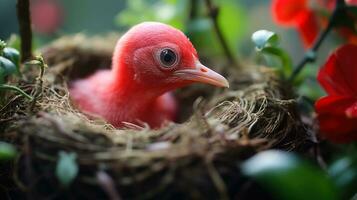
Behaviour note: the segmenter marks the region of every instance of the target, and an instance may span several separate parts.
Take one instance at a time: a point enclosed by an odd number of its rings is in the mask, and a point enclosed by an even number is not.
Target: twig
[[[205,162],[209,176],[210,176],[211,180],[215,186],[220,196],[220,198],[218,199],[224,200],[228,200],[229,198],[228,192],[224,181],[212,162],[212,158],[207,158],[206,162]]]
[[[24,64],[34,64],[39,65],[40,69],[40,71],[39,75],[36,79],[36,83],[34,93],[33,95],[34,97],[31,103],[30,110],[31,111],[33,111],[37,101],[42,95],[43,91],[43,77],[45,69],[46,67],[47,69],[47,65],[44,61],[43,57],[41,56],[36,56],[35,60],[29,62]]]
[[[98,171],[96,175],[97,180],[99,184],[106,193],[108,196],[110,200],[120,200],[122,199],[118,193],[115,187],[115,184],[111,176],[104,171]]]
[[[227,41],[226,41],[220,28],[218,22],[218,18],[219,8],[213,4],[211,0],[205,0],[205,3],[209,13],[208,13],[213,23],[214,29],[217,35],[218,39],[227,58],[229,62],[238,68],[241,68],[241,66],[234,56],[229,47]]]
[[[199,0],[191,0],[190,3],[191,1],[190,5],[189,18],[191,20],[192,20],[196,19],[197,15],[198,1]]]
[[[32,37],[31,22],[30,17],[29,0],[17,0],[17,14],[19,26],[19,30],[21,39],[21,61],[23,62],[32,58]]]
[[[316,54],[322,43],[326,38],[329,33],[333,28],[336,24],[336,20],[340,15],[345,6],[345,1],[343,0],[336,0],[336,6],[330,18],[327,26],[320,34],[314,44],[312,48],[306,52],[303,58],[297,65],[289,78],[289,82],[292,82],[300,72],[305,66],[307,63],[314,62],[316,59]]]

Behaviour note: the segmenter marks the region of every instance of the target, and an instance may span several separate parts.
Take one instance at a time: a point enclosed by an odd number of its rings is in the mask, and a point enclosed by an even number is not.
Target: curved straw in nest
[[[164,129],[152,130],[145,126],[141,127],[129,124],[127,129],[118,130],[100,120],[90,120],[73,108],[69,100],[66,83],[57,75],[74,70],[80,66],[85,66],[89,63],[110,63],[110,51],[98,50],[100,45],[96,43],[96,49],[86,47],[78,48],[84,36],[77,36],[73,38],[65,38],[46,49],[47,59],[51,67],[45,75],[42,98],[37,101],[33,112],[23,111],[30,104],[17,96],[3,109],[2,116],[11,119],[0,123],[5,127],[5,137],[22,146],[22,154],[15,165],[16,184],[35,198],[57,197],[55,198],[72,197],[94,199],[108,197],[115,200],[120,197],[141,199],[164,198],[177,198],[224,199],[241,197],[247,194],[241,187],[247,181],[239,173],[239,163],[259,151],[271,148],[278,148],[297,151],[303,149],[308,142],[308,137],[306,129],[300,120],[296,108],[296,102],[290,98],[272,71],[263,68],[259,71],[244,72],[244,77],[250,77],[243,83],[233,79],[233,89],[213,96],[207,101],[194,101],[194,113],[189,120],[181,124],[170,123]],[[76,152],[80,172],[71,187],[65,193],[59,185],[54,173],[59,151]],[[32,84],[23,86],[28,91],[35,90]],[[98,38],[85,41],[103,40]],[[186,98],[193,99],[194,95]]]

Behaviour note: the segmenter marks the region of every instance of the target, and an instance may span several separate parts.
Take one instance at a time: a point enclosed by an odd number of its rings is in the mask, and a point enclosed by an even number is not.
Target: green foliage
[[[254,179],[263,187],[273,194],[277,199],[286,200],[316,199],[333,200],[337,199],[336,193],[336,189],[329,178],[322,171],[292,154],[286,152],[274,150],[271,150],[259,153],[242,164],[242,170],[243,174]]]
[[[19,88],[15,86],[6,84],[8,77],[9,77],[15,73],[20,74],[20,72],[19,68],[20,62],[19,60],[20,56],[19,52],[15,49],[10,47],[6,47],[7,45],[5,42],[0,40],[0,103],[4,102],[4,91],[10,90],[15,91],[32,101],[32,97]]]
[[[11,160],[16,156],[17,152],[15,147],[11,144],[4,142],[0,141],[0,161],[6,161]]]
[[[5,82],[7,77],[15,73],[16,71],[16,65],[8,59],[4,57],[0,56],[0,84],[6,83]]]
[[[339,187],[342,192],[343,198],[344,199],[349,199],[354,195],[356,194],[357,182],[357,158],[354,154],[353,156],[346,156],[341,158],[336,161],[330,166],[328,171],[335,184]]]
[[[77,155],[74,153],[67,153],[63,151],[59,152],[59,157],[57,162],[56,171],[56,175],[58,179],[62,186],[67,187],[71,184],[76,177],[78,173],[78,166],[76,161]]]
[[[7,58],[8,59],[13,63],[15,64],[17,72],[18,70],[19,72],[20,56],[19,52],[15,49],[10,47],[6,47],[5,49],[4,47],[3,53],[3,57]]]
[[[241,42],[244,37],[243,37],[246,33],[247,21],[248,23],[247,14],[246,12],[237,1],[229,0],[225,0],[227,1],[217,1],[217,5],[219,8],[218,22],[220,29],[221,29],[224,36],[227,40],[230,47],[232,49],[236,52],[238,52],[239,42]]]
[[[7,47],[7,45],[4,41],[0,40],[0,84],[6,83],[5,82],[7,77],[17,72],[19,73],[19,57],[20,57],[19,53],[16,49],[9,47]]]
[[[251,38],[255,45],[256,45],[256,49],[258,53],[262,54],[266,60],[267,64],[271,66],[276,64],[271,64],[271,58],[272,56],[279,59],[281,65],[277,68],[280,73],[284,79],[285,78],[288,77],[292,72],[292,62],[290,57],[288,53],[277,45],[279,45],[279,38],[277,34],[273,32],[265,30],[260,30],[253,33]]]
[[[189,13],[191,1],[189,0],[147,0],[131,0],[127,2],[127,8],[121,11],[116,17],[115,21],[117,25],[130,27],[144,21],[157,21],[169,24],[185,32],[200,52],[207,55],[222,55],[223,53],[213,28],[213,24],[207,13],[207,9],[204,1],[197,1],[198,6],[196,11],[197,15],[193,19],[189,19]],[[215,3],[219,8],[219,12],[217,20],[220,28],[224,36],[228,42],[229,47],[236,52],[238,51],[238,44],[242,39],[246,29],[245,28],[247,21],[245,12],[237,2],[232,0],[225,1],[216,1]]]
[[[307,64],[307,68],[306,66],[298,75],[294,80],[293,84],[297,87],[298,94],[301,96],[305,96],[311,98],[309,99],[315,100],[319,98],[325,94],[321,87],[316,79],[316,75],[318,72],[318,66],[317,66],[313,64]]]
[[[185,8],[188,2],[187,0],[182,1],[176,0],[148,0],[150,1],[142,0],[131,0],[127,2],[127,8],[118,14],[115,20],[117,24],[123,26],[132,26],[144,21],[157,21],[169,24],[177,28],[182,29],[184,28],[185,17],[184,13],[187,12]]]
[[[214,29],[212,19],[208,16],[206,7],[203,1],[197,1],[200,2],[199,7],[202,9],[198,9],[198,15],[196,18],[188,20],[186,31],[192,42],[201,54],[208,56],[222,56],[223,52]],[[246,32],[246,14],[240,5],[240,4],[235,1],[227,0],[229,1],[219,1],[215,2],[219,9],[217,20],[220,29],[222,33],[228,44],[229,48],[233,50],[233,52],[238,52],[239,47],[239,43],[242,41],[243,37]]]

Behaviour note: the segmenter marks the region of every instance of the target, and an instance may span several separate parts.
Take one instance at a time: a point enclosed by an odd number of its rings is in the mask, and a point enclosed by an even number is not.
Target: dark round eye
[[[177,60],[177,56],[175,52],[173,50],[169,49],[163,49],[160,53],[160,61],[164,67],[172,67],[175,63],[176,65]]]

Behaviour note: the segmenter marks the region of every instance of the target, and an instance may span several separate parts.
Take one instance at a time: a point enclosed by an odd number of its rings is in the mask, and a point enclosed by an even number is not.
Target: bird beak
[[[174,72],[174,75],[184,80],[186,80],[198,82],[205,83],[213,85],[220,87],[229,87],[229,83],[228,82],[223,76],[212,70],[203,65],[198,61],[197,61],[195,66],[194,68],[178,70]]]

